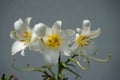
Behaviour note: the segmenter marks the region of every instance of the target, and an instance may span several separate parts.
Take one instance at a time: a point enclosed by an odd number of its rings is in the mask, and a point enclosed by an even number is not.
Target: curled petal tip
[[[108,55],[105,59],[101,59],[93,57],[89,57],[90,59],[101,62],[108,62],[110,60],[111,56],[112,55]]]
[[[76,31],[79,32],[80,32],[81,29],[80,28],[76,28]]]
[[[90,20],[83,20],[83,24],[89,24],[90,22]]]
[[[98,28],[98,31],[101,32],[101,28]]]
[[[62,25],[62,21],[60,20],[58,20],[55,22],[61,26]]]

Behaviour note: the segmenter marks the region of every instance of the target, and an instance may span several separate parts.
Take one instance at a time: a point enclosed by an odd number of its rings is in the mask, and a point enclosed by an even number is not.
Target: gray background
[[[102,30],[102,33],[98,39],[94,40],[94,41],[99,49],[97,56],[101,58],[105,58],[107,54],[111,54],[112,55],[112,59],[107,63],[101,63],[93,61],[92,60],[92,65],[90,70],[88,71],[82,71],[79,73],[83,76],[81,80],[120,80],[120,64],[119,60],[120,52],[119,48],[120,42],[120,31],[119,33],[120,27],[120,1],[118,0],[0,0],[0,74],[1,76],[4,72],[8,75],[12,74],[16,74],[19,79],[20,80],[41,80],[41,74],[37,72],[33,72],[29,71],[28,72],[24,71],[17,71],[11,68],[10,63],[11,58],[14,57],[16,60],[16,66],[19,67],[24,67],[27,63],[31,64],[31,66],[35,67],[42,66],[44,63],[42,55],[34,52],[35,53],[29,52],[27,49],[26,52],[27,53],[25,57],[22,57],[19,53],[15,56],[11,56],[10,50],[13,42],[15,41],[11,39],[10,40],[9,34],[12,29],[13,31],[13,26],[15,21],[19,18],[23,18],[24,19],[29,16],[33,17],[32,21],[31,22],[31,27],[33,27],[35,23],[41,22],[45,23],[48,25],[52,26],[53,23],[58,19],[63,21],[63,29],[68,28],[69,28],[73,29],[77,27],[81,27],[82,23],[82,20],[87,19],[91,20],[92,24],[92,29],[97,29],[99,26]],[[68,75],[70,78],[70,80],[74,80],[73,76],[69,74]]]

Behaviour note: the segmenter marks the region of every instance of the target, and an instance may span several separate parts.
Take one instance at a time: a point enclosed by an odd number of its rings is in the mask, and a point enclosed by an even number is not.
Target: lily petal
[[[65,56],[71,56],[71,52],[73,52],[67,47],[69,46],[65,47],[64,46],[63,51]]]
[[[80,53],[84,54],[84,56],[88,57],[89,55],[89,54],[86,47],[81,47],[81,49]]]
[[[57,64],[59,55],[59,50],[53,50],[55,51],[51,50],[46,50],[46,53],[42,54],[44,55],[45,62],[49,65],[52,65]]]
[[[30,42],[32,42],[36,41],[39,37],[33,32],[32,31],[32,36]]]
[[[91,24],[89,20],[83,20],[83,30],[81,30],[81,34],[84,34],[85,35],[89,33],[90,32]]]
[[[45,34],[46,28],[47,26],[46,25],[42,23],[37,23],[39,24],[36,24],[33,30],[33,32],[35,32],[37,36],[44,36]]]
[[[32,18],[33,17],[29,17],[25,19],[25,24],[29,25]]]
[[[61,39],[68,40],[68,36],[65,31],[61,30],[62,31],[58,34],[63,38]]]
[[[61,47],[61,50],[65,56],[70,56],[72,51],[71,50],[67,43],[64,42]]]
[[[52,32],[55,33],[59,32],[61,29],[62,23],[63,22],[59,20],[55,22],[52,27]]]
[[[75,31],[71,29],[67,29],[66,31],[65,29],[65,33],[69,36],[71,36],[75,35]]]
[[[22,33],[24,33],[27,29],[28,31],[28,29],[22,19],[17,20],[14,24],[14,26],[16,33],[17,37],[20,38],[22,37]],[[29,30],[30,30],[30,29],[29,28]]]
[[[17,39],[16,32],[17,31],[11,31],[10,34],[10,38],[13,39]]]
[[[81,30],[81,28],[76,28],[76,31],[79,33]]]
[[[18,52],[26,48],[28,46],[24,44],[26,43],[23,42],[15,41],[12,46],[11,52],[13,56],[14,55]]]
[[[24,23],[22,19],[21,18],[17,20],[14,24],[15,31],[19,31],[24,30],[24,26],[23,25]]]
[[[40,51],[42,54],[45,50],[43,43],[39,40],[36,41],[31,43],[29,47],[30,47],[30,50],[35,51]]]
[[[98,50],[96,46],[92,41],[91,43],[89,46],[88,45],[86,50],[88,51],[89,56],[95,56]]]
[[[21,55],[24,56],[25,56],[25,50],[24,48],[21,52]]]
[[[101,29],[99,27],[98,29],[90,32],[88,36],[93,39],[94,38],[98,37],[100,35],[101,31]]]
[[[73,42],[73,45],[71,47],[71,51],[74,52],[79,46],[76,40],[74,44]]]
[[[25,19],[24,26],[25,26],[27,31],[31,31],[30,26],[30,22],[32,18],[33,17],[29,17]]]
[[[49,36],[52,35],[52,29],[48,27],[46,27],[46,29],[45,36]]]
[[[32,42],[30,45],[30,50],[35,51],[40,51],[40,45],[39,41],[34,41],[36,42]]]
[[[76,35],[74,30],[68,29],[64,31],[68,37],[68,42],[69,44],[72,43],[75,38],[75,34]]]

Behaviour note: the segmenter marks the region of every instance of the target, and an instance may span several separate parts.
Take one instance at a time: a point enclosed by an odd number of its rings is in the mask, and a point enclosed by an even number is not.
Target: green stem
[[[73,58],[69,58],[70,60],[78,64],[79,67],[84,70],[88,70],[90,67],[90,62],[88,60],[88,63],[87,61],[88,65],[89,66],[85,67],[77,60]]]
[[[60,79],[61,67],[61,54],[59,54],[58,65],[58,69],[57,80],[61,80]]]
[[[24,71],[33,71],[42,72],[44,74],[41,76],[47,79],[54,80],[54,76],[50,75],[45,69],[46,68],[48,68],[49,71],[54,75],[54,74],[50,68],[48,67],[35,68],[18,68],[14,66],[15,60],[13,59],[12,58],[11,65],[15,70]]]
[[[44,74],[45,70],[41,68],[18,68],[14,66],[14,64],[15,60],[13,59],[12,58],[11,65],[15,70],[26,71],[34,71],[43,72]]]
[[[60,53],[58,60],[58,72],[56,80],[64,80],[64,76],[65,78],[64,73],[64,66],[62,62],[61,61],[61,55]]]
[[[75,58],[73,57],[79,56],[79,54],[75,54],[69,58],[65,61],[65,65],[66,64],[71,61],[70,58]]]

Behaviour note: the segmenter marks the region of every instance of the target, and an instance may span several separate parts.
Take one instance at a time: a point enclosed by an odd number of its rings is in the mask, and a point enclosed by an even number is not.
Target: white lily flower
[[[25,56],[24,50],[25,50],[34,39],[36,35],[33,33],[29,26],[30,22],[32,18],[30,17],[29,17],[25,19],[25,21],[24,23],[22,19],[18,19],[14,24],[14,28],[15,30],[10,32],[10,36],[11,38],[16,40],[13,44],[11,50],[12,55],[16,54],[17,52],[21,51],[21,55],[24,56]]]
[[[72,46],[71,49],[77,51],[78,53],[82,53],[87,56],[90,55],[88,53],[90,52],[88,50],[93,47],[95,46],[92,41],[93,39],[98,37],[99,36],[101,32],[100,28],[99,28],[96,30],[90,31],[91,27],[91,24],[89,20],[84,20],[83,23],[83,29],[77,28],[77,30],[78,34],[76,34],[76,38],[75,42]]]
[[[33,44],[35,46],[32,46],[32,50],[39,51],[44,55],[44,58],[47,64],[50,65],[56,64],[58,61],[59,54],[61,51],[61,54],[63,54],[67,56],[71,56],[70,55],[71,52],[69,47],[68,45],[69,37],[73,36],[75,33],[75,31],[68,29],[70,30],[61,30],[62,21],[59,20],[57,21],[53,24],[52,28],[50,28],[44,24],[42,23],[37,24],[36,26],[40,28],[42,31],[38,31],[40,32],[35,34],[40,37],[39,43],[37,40],[36,44]],[[38,42],[39,45],[37,45]]]

